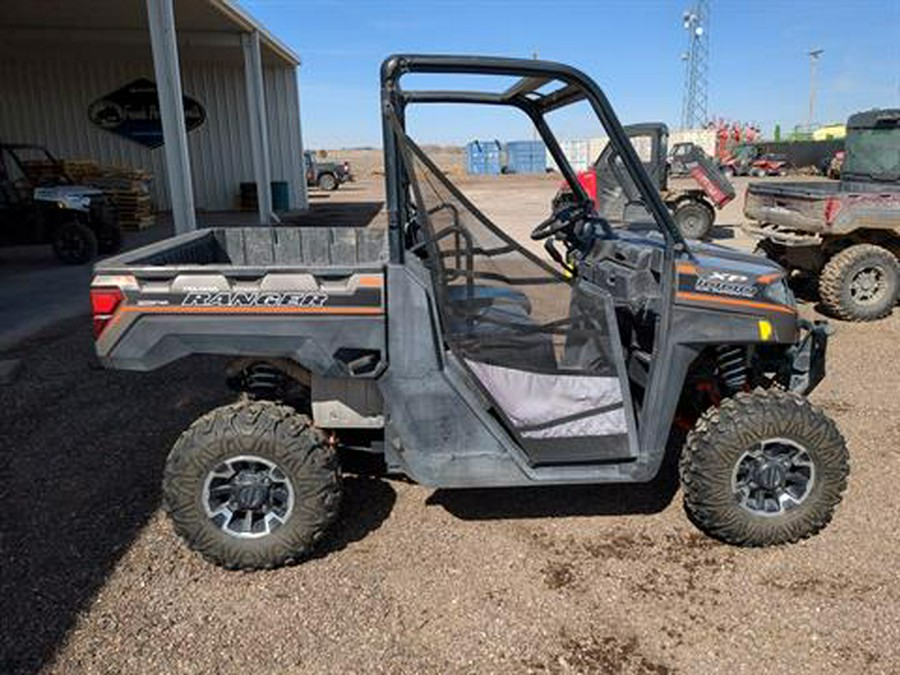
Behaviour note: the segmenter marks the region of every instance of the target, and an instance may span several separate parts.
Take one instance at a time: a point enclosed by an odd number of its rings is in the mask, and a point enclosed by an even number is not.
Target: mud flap
[[[825,376],[825,358],[828,338],[835,330],[825,321],[814,321],[800,320],[799,325],[802,335],[798,344],[791,348],[791,368],[789,384],[789,389],[802,395],[807,395],[812,392]]]

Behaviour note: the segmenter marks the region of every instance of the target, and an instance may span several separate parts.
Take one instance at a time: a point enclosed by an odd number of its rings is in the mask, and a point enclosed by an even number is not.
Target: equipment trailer
[[[97,264],[91,291],[98,353],[108,368],[153,369],[189,354],[208,353],[237,356],[228,381],[245,395],[240,402],[213,410],[189,427],[174,445],[164,472],[164,501],[178,533],[209,560],[229,568],[269,568],[305,557],[337,516],[341,493],[338,453],[345,444],[381,453],[388,469],[430,486],[453,487],[649,482],[659,472],[669,440],[690,427],[679,461],[685,504],[694,523],[713,536],[736,545],[758,546],[794,542],[825,527],[846,485],[848,461],[844,440],[832,421],[803,397],[823,378],[827,329],[800,320],[780,267],[770,261],[716,246],[686,243],[600,89],[585,74],[564,65],[533,60],[413,55],[390,57],[382,66],[383,127],[389,225],[387,231],[338,228],[211,229],[180,236]],[[408,106],[447,103],[512,106],[530,117],[577,199],[533,228],[554,262],[538,257],[493,223],[456,188],[406,132],[404,117]],[[648,214],[637,229],[617,228],[598,215],[544,119],[547,113],[586,99],[621,158],[622,169]],[[511,82],[502,92],[403,90],[399,83],[408,73],[506,76]]]

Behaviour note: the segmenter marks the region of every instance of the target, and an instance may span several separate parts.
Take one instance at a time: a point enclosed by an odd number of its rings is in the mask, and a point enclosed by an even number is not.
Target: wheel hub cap
[[[783,466],[777,462],[765,462],[757,468],[755,472],[755,482],[762,488],[768,490],[776,490],[785,486],[786,471]]]
[[[732,491],[739,506],[755,515],[764,516],[778,516],[801,505],[810,493],[815,482],[815,466],[808,451],[800,444],[788,439],[772,438],[760,442],[759,446],[743,453],[736,463],[732,477]]]
[[[268,535],[285,523],[292,513],[294,501],[294,490],[288,478],[274,462],[257,456],[241,455],[224,461],[209,472],[203,486],[203,502],[206,513],[212,523],[228,535],[240,538],[254,538]]]
[[[864,303],[868,304],[876,301],[880,298],[883,288],[883,274],[880,268],[874,267],[870,267],[859,271],[853,278],[850,285],[850,291],[851,295],[856,302]]]

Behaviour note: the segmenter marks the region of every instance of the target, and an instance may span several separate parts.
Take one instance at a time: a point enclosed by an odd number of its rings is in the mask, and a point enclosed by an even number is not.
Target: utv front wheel
[[[805,399],[795,394],[778,390],[757,390],[751,393],[741,393],[704,413],[689,436],[683,450],[680,467],[685,507],[692,521],[708,534],[725,542],[742,546],[768,546],[795,542],[816,534],[829,522],[846,486],[849,469],[845,441],[833,422]]]
[[[900,290],[900,265],[891,251],[873,244],[858,244],[845,249],[832,257],[822,270],[819,282],[820,297],[827,310],[838,318],[851,321],[871,321],[889,315],[897,301]]]
[[[294,562],[307,556],[337,516],[341,493],[341,487],[336,454],[325,442],[323,435],[311,426],[309,419],[288,407],[266,402],[243,402],[216,409],[196,421],[178,439],[167,460],[163,488],[164,502],[176,531],[190,547],[212,562],[229,569],[249,569],[272,568]]]
[[[93,232],[86,226],[76,221],[70,221],[60,225],[53,234],[51,243],[54,253],[59,260],[67,264],[77,265],[89,262],[96,257],[98,250],[98,241]]]

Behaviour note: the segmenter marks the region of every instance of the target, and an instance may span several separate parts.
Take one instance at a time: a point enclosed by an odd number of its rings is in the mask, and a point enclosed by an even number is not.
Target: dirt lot
[[[895,485],[900,468],[900,373],[896,366],[900,336],[900,313],[869,326],[838,323],[829,358],[829,376],[812,398],[838,421],[853,457],[850,487],[834,521],[824,533],[797,546],[747,551],[709,541],[687,522],[671,475],[649,486],[438,492],[400,480],[348,476],[344,512],[328,544],[315,558],[298,566],[266,573],[229,573],[202,562],[179,542],[158,508],[161,467],[175,437],[195,416],[229,399],[218,359],[192,359],[153,373],[106,372],[93,361],[88,318],[67,321],[12,351],[24,364],[17,384],[0,388],[1,672],[93,673],[528,672],[540,673],[900,672],[900,504]],[[524,239],[555,189],[553,178],[471,181],[474,199]],[[369,203],[381,188],[367,179],[316,202]],[[723,227],[717,238],[746,246]],[[722,222],[737,222],[741,209],[735,206]]]

